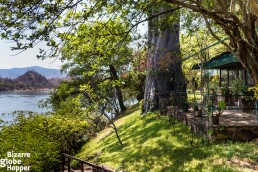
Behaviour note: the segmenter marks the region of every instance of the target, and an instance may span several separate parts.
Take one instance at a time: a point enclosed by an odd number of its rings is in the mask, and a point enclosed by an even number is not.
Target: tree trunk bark
[[[246,50],[238,50],[237,52],[239,56],[240,61],[245,61],[245,63],[243,63],[241,62],[243,66],[252,77],[254,81],[255,84],[258,84],[258,51],[256,50],[252,50],[248,51],[248,49],[244,49]]]
[[[252,33],[251,35],[251,29],[247,30],[250,32],[248,36],[249,36],[249,40],[252,40],[251,43],[247,41],[242,38],[239,32],[236,32],[236,37],[231,37],[231,42],[235,42],[234,46],[233,47],[235,51],[236,52],[232,52],[232,54],[236,55],[237,59],[238,58],[242,65],[245,70],[251,75],[253,79],[255,84],[258,84],[258,41],[256,33]],[[253,25],[253,28],[255,28],[255,20],[250,20],[249,26]]]
[[[169,97],[172,92],[184,92],[184,94],[186,90],[185,83],[185,79],[182,70],[182,63],[180,55],[179,34],[179,19],[177,20],[178,22],[172,24],[166,23],[165,29],[163,30],[155,28],[154,23],[167,16],[162,16],[149,22],[148,27],[148,38],[149,46],[148,63],[147,61],[148,68],[148,72],[145,83],[144,108],[145,112],[156,110],[156,109],[165,110]],[[162,8],[161,12],[166,10],[168,8]],[[175,13],[178,17],[179,17],[179,13]]]
[[[116,85],[115,87],[117,98],[118,98],[119,106],[121,110],[122,111],[126,110],[126,108],[124,104],[123,99],[122,92],[120,87]],[[109,65],[110,70],[110,74],[113,81],[117,81],[118,80],[118,76],[116,71],[113,65]]]

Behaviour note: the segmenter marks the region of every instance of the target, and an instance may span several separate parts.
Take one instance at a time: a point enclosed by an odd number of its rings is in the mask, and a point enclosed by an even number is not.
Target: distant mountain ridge
[[[26,73],[20,76],[15,79],[1,78],[0,76],[0,91],[21,90],[33,90],[46,89],[50,89],[54,87],[54,85],[42,75],[34,71],[27,71]]]
[[[4,69],[0,69],[0,77],[5,78],[15,79],[16,78],[24,74],[29,71],[34,71],[42,75],[48,79],[53,78],[64,78],[68,75],[66,74],[61,74],[61,71],[59,69],[55,69],[45,68],[37,66],[32,66],[30,67],[18,68]]]
[[[14,80],[14,81],[19,84],[16,85],[21,85],[21,88],[19,89],[48,89],[53,88],[53,85],[42,75],[36,72],[33,71],[29,71],[24,74],[20,76]]]

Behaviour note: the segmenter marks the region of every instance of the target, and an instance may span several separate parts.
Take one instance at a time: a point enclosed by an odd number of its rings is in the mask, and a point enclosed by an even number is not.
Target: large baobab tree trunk
[[[170,24],[166,23],[166,27],[163,26],[164,29],[158,29],[154,23],[159,21],[159,19],[167,16],[160,16],[160,18],[149,21],[148,30],[149,49],[148,60],[148,73],[146,79],[145,87],[144,104],[144,108],[145,112],[152,111],[158,109],[163,110],[166,106],[166,102],[171,94],[171,92],[185,92],[185,83],[184,76],[182,70],[181,60],[180,56],[179,33],[179,22],[174,23]],[[165,11],[165,8],[160,10]],[[178,13],[174,14],[179,15]]]

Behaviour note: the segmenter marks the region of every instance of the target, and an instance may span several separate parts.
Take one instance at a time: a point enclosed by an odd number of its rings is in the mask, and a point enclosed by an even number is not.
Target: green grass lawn
[[[258,167],[258,145],[254,143],[242,143],[212,144],[202,144],[201,139],[199,138],[193,138],[187,127],[186,127],[180,123],[170,123],[167,117],[157,117],[157,113],[151,113],[141,116],[138,107],[134,106],[125,114],[119,119],[116,122],[119,134],[124,145],[123,149],[120,145],[112,129],[110,128],[104,130],[98,134],[98,136],[83,146],[82,150],[75,156],[77,157],[88,160],[95,163],[102,164],[115,169],[121,166],[121,162],[124,161],[126,171],[139,171],[146,172],[151,171],[155,172],[168,171],[174,172],[181,171],[216,171],[220,172],[251,171],[255,171],[255,166]],[[193,146],[190,144],[193,139]]]

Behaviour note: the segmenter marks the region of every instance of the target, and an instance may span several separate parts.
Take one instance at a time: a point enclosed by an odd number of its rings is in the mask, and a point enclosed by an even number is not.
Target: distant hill
[[[0,76],[0,91],[20,90],[33,90],[46,89],[50,89],[58,85],[53,85],[47,78],[42,75],[34,71],[27,71],[26,73],[20,76],[15,79],[1,78]]]
[[[4,91],[13,90],[16,88],[16,84],[13,80],[6,78],[1,78],[0,76],[0,91]]]
[[[53,78],[65,78],[66,76],[66,74],[61,74],[60,70],[58,69],[54,69],[44,68],[37,66],[31,66],[33,67],[18,68],[4,69],[0,69],[0,77],[4,78],[8,78],[13,79],[17,78],[17,77],[22,75],[28,71],[34,71],[42,75],[48,79]]]
[[[53,88],[53,85],[42,75],[34,71],[29,71],[24,74],[20,76],[14,80],[20,88],[17,89],[44,89]]]

